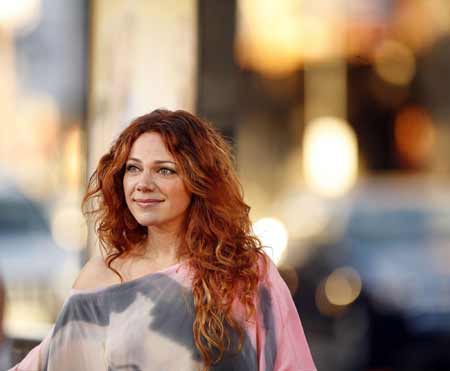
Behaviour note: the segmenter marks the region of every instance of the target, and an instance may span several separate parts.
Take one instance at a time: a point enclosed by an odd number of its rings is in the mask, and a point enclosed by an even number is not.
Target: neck
[[[151,260],[155,262],[168,263],[175,263],[178,259],[178,249],[180,244],[180,240],[178,234],[172,231],[153,226],[149,226],[148,229],[148,235],[146,241],[142,244],[143,252],[143,257]]]

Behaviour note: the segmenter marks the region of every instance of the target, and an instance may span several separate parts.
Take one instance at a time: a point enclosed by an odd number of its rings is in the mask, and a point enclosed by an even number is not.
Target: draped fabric
[[[10,371],[153,371],[166,370],[189,371],[202,369],[201,357],[195,346],[192,329],[194,318],[194,306],[189,272],[182,262],[165,269],[124,283],[96,289],[72,289],[64,303],[53,328],[44,340]],[[228,351],[221,362],[213,366],[210,370],[245,371],[253,370],[316,371],[298,314],[289,291],[273,263],[269,262],[268,274],[259,284],[256,307],[257,315],[249,321],[243,321],[244,310],[238,304],[233,307],[235,315],[245,329],[244,343],[241,352]],[[237,337],[233,336],[233,343],[237,345]]]

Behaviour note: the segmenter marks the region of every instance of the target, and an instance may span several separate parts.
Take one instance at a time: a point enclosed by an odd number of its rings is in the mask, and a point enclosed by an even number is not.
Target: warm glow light
[[[30,28],[38,23],[40,14],[40,0],[12,0],[10,1],[2,1],[0,8],[0,25],[9,29]]]
[[[305,131],[304,140],[304,174],[306,182],[312,189],[325,196],[339,196],[349,190],[356,180],[358,163],[357,144],[356,137],[353,131],[345,121],[332,117],[323,117],[315,120],[308,124]]]
[[[52,232],[53,237],[60,247],[70,250],[77,250],[81,249],[85,246],[87,237],[87,228],[80,210],[77,207],[63,206],[57,209],[53,214],[51,222]]]
[[[344,306],[338,306],[331,304],[326,296],[325,290],[325,286],[326,280],[322,280],[319,284],[316,289],[315,296],[315,303],[317,308],[321,314],[328,316],[338,316],[348,307]]]
[[[61,128],[61,117],[56,101],[48,95],[37,95],[30,98],[20,98],[14,125],[9,126],[8,136],[2,139],[2,144],[9,159],[7,167],[11,167],[12,172],[26,195],[35,199],[42,199],[53,193],[58,182],[58,147],[62,144],[58,141]]]
[[[306,12],[300,0],[239,0],[238,5],[238,20],[236,50],[239,63],[244,66],[253,68],[268,76],[277,77],[288,74],[299,68],[305,59],[312,60],[319,60],[342,52],[337,36],[342,32],[342,28],[335,20],[337,11],[336,7],[329,5]]]
[[[67,184],[73,188],[77,189],[80,183],[81,171],[81,137],[80,126],[74,126],[68,133],[65,140],[66,144],[64,148],[65,148],[64,158],[65,166],[64,164],[65,177]]]
[[[324,289],[326,297],[331,304],[341,306],[345,306],[350,304],[357,299],[361,291],[362,285],[360,277],[357,271],[349,267],[343,267],[335,270],[327,279],[325,283]]]
[[[430,0],[428,1],[424,1],[422,5],[426,7],[431,19],[430,18],[430,23],[443,33],[445,32],[448,33],[450,32],[450,2],[443,0]]]
[[[416,67],[415,58],[411,50],[403,44],[393,40],[387,40],[382,43],[380,47],[375,50],[375,70],[382,79],[392,84],[399,85],[406,85],[411,81],[415,73]]]
[[[257,237],[259,237],[265,247],[264,249],[267,254],[271,257],[275,264],[277,264],[281,261],[284,252],[287,246],[288,238],[288,233],[285,227],[282,222],[274,218],[263,218],[256,221],[253,225],[253,231]]]
[[[237,52],[241,64],[248,65],[271,75],[278,75],[291,72],[298,67],[300,56],[301,32],[298,20],[300,15],[299,2],[292,0],[240,0],[238,4],[238,31]]]
[[[402,159],[409,165],[416,166],[425,165],[430,158],[435,140],[435,129],[430,115],[421,107],[408,107],[401,111],[396,118],[394,127],[396,148]]]

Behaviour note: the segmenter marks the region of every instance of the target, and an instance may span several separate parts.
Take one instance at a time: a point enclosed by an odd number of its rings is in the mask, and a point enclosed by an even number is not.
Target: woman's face
[[[191,199],[191,194],[187,192],[183,181],[178,172],[178,167],[174,159],[167,149],[160,135],[154,132],[147,132],[138,137],[132,146],[127,160],[123,182],[124,191],[127,205],[134,218],[143,226],[157,226],[176,231],[182,222]]]

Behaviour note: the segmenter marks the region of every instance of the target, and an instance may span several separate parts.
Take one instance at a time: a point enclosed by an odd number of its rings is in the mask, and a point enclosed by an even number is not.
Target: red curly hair
[[[268,268],[264,257],[262,268],[257,263],[264,254],[261,243],[252,233],[249,215],[250,207],[243,201],[243,191],[234,168],[234,161],[230,146],[210,124],[185,111],[172,111],[159,109],[135,119],[115,140],[108,153],[103,156],[89,180],[88,188],[82,202],[82,209],[85,216],[95,215],[95,227],[101,246],[106,253],[106,264],[124,281],[119,272],[111,267],[111,263],[120,256],[124,257],[147,238],[147,227],[139,224],[128,209],[122,184],[128,155],[135,140],[143,133],[154,132],[160,134],[168,150],[177,162],[186,188],[192,195],[182,227],[182,242],[178,250],[178,259],[185,259],[193,277],[192,286],[195,309],[195,317],[193,327],[194,340],[204,362],[204,370],[219,362],[231,345],[231,337],[227,330],[235,331],[239,339],[237,350],[241,351],[243,343],[243,328],[232,315],[232,304],[236,299],[243,305],[248,319],[255,314],[255,297],[259,280]],[[88,209],[88,201],[96,201],[95,207]]]

